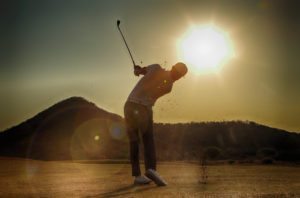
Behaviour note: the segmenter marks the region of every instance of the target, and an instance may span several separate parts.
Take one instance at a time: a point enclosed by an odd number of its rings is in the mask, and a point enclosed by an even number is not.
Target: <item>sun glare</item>
[[[233,47],[228,35],[217,27],[210,25],[201,26],[193,27],[179,40],[178,44],[178,48],[180,59],[184,61],[187,65],[191,67],[193,71],[200,74],[203,73],[209,73],[218,71],[228,60],[232,58],[234,54]]]

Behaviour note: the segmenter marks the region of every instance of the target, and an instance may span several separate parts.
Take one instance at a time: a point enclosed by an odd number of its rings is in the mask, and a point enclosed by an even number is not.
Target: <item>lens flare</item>
[[[106,157],[106,144],[108,140],[108,123],[106,120],[102,119],[92,119],[86,121],[82,123],[75,129],[71,139],[70,146],[70,152],[73,160],[80,160],[97,159],[101,159]]]
[[[126,135],[125,126],[120,123],[113,123],[110,128],[110,134],[112,138],[117,140],[121,140],[125,139]]]
[[[97,134],[94,138],[95,141],[99,141],[100,138]]]

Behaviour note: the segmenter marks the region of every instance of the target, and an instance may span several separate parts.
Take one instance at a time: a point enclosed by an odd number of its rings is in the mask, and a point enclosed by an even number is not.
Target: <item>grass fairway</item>
[[[170,184],[166,187],[156,187],[153,183],[146,186],[132,186],[132,179],[129,164],[78,163],[66,162],[52,162],[29,160],[0,158],[0,197],[300,197],[300,166],[287,166],[271,165],[267,166],[259,165],[217,165],[208,167],[208,184],[199,184],[200,174],[200,170],[199,166],[195,164],[170,162],[158,164],[158,170],[161,174]]]

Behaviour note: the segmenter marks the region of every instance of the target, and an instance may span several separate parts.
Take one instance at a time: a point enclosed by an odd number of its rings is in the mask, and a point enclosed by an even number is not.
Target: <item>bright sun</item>
[[[228,60],[232,58],[234,54],[233,47],[228,35],[224,32],[216,27],[211,25],[201,26],[193,27],[188,31],[178,43],[178,49],[180,58],[196,73],[209,73],[218,71]]]

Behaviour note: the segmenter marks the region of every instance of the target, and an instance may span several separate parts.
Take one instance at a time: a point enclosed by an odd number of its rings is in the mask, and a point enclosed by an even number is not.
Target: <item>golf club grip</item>
[[[134,66],[136,65],[133,58],[130,50],[125,39],[121,30],[119,26],[118,25],[118,29],[121,34],[122,37],[125,44],[130,55],[131,59],[133,63],[133,67]]]

